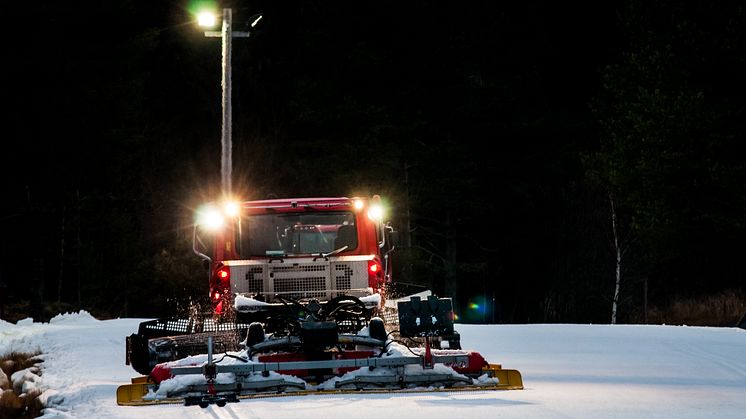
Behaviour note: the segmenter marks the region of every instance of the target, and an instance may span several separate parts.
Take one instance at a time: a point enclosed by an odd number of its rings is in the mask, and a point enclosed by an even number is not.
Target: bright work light
[[[383,217],[383,209],[381,205],[379,204],[375,204],[371,205],[368,211],[368,217],[376,221],[381,221]]]
[[[240,211],[240,207],[239,203],[232,201],[228,201],[230,202],[225,202],[223,206],[223,209],[226,215],[230,217],[235,217],[239,215]]]
[[[207,11],[202,11],[197,16],[197,21],[199,26],[206,27],[215,27],[217,19],[214,13]]]
[[[223,226],[224,222],[223,215],[216,207],[210,206],[199,211],[197,223],[202,227],[208,230],[214,231],[219,229]]]

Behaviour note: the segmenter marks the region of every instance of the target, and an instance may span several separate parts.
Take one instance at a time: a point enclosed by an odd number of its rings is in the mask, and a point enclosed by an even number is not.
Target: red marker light
[[[230,272],[229,269],[224,267],[225,268],[220,268],[216,273],[216,275],[220,280],[225,281],[229,280],[230,276]]]
[[[383,271],[382,266],[379,261],[373,260],[368,260],[368,285],[372,288],[380,288],[382,284],[383,278]]]

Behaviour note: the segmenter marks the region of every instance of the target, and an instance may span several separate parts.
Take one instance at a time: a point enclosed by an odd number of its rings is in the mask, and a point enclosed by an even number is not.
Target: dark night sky
[[[237,24],[258,10],[266,14],[260,32],[252,39],[234,42],[234,109],[236,148],[241,148],[242,137],[264,135],[270,125],[293,117],[294,85],[307,79],[319,82],[317,93],[336,101],[335,94],[346,95],[347,99],[390,108],[394,117],[409,118],[413,108],[424,108],[424,118],[444,118],[465,99],[457,91],[462,76],[475,83],[495,83],[495,91],[526,95],[515,107],[495,105],[516,115],[502,114],[503,119],[522,118],[521,112],[574,115],[588,114],[588,102],[599,87],[599,69],[619,54],[617,6],[610,2],[602,4],[560,4],[540,1],[511,3],[473,2],[455,7],[433,2],[382,3],[338,2],[243,2],[224,5],[233,7]],[[65,4],[41,1],[13,9],[16,38],[10,48],[10,122],[12,139],[6,142],[6,168],[13,167],[5,177],[10,188],[31,182],[44,189],[54,177],[75,175],[80,181],[109,184],[125,181],[120,172],[107,173],[106,166],[144,164],[127,160],[126,154],[133,151],[130,142],[107,139],[111,134],[146,137],[143,141],[157,141],[147,131],[160,122],[176,125],[186,157],[191,155],[199,173],[206,169],[195,155],[219,152],[220,107],[218,39],[205,39],[191,23],[189,10],[196,1],[88,1]],[[170,156],[162,154],[147,164],[171,165]],[[479,127],[465,127],[475,138],[484,136]],[[516,143],[498,146],[524,148]]]
[[[610,276],[607,188],[625,194],[619,208],[627,226],[637,234],[628,271],[637,294],[626,296],[631,311],[640,306],[640,281],[652,279],[651,292],[663,304],[671,296],[741,287],[743,270],[723,261],[737,257],[743,235],[743,175],[729,138],[742,139],[743,79],[743,7],[736,2],[704,2],[696,6],[674,1],[553,2],[549,1],[443,3],[425,0],[402,2],[302,1],[234,1],[221,4],[232,9],[237,30],[257,11],[265,16],[252,38],[233,41],[234,186],[243,197],[381,194],[390,200],[393,219],[403,224],[407,209],[418,227],[412,240],[454,262],[461,276],[480,278],[484,292],[505,295],[496,317],[516,321],[605,319],[610,283],[592,279]],[[193,24],[192,1],[91,0],[75,2],[39,1],[11,6],[12,25],[6,43],[6,133],[0,166],[4,198],[0,208],[0,225],[5,233],[1,275],[16,300],[52,299],[95,306],[96,286],[135,296],[153,267],[163,266],[163,255],[182,252],[191,210],[200,201],[216,198],[220,166],[220,40],[207,38]],[[663,91],[702,92],[708,115],[700,120],[726,128],[711,135],[703,156],[695,144],[673,157],[702,155],[702,164],[680,159],[695,174],[677,178],[661,171],[651,187],[649,167],[632,164],[600,189],[587,174],[586,157],[604,149],[600,138],[611,138],[599,118],[612,125],[622,115],[687,111],[678,105],[640,110],[633,95],[649,83]],[[449,287],[448,264],[436,268],[416,254],[409,275],[433,278],[436,287]],[[463,232],[446,239],[425,232],[441,230],[453,218]],[[109,313],[146,312],[124,296]],[[21,286],[16,280],[19,263],[42,289]],[[697,128],[682,125],[669,138],[697,138]],[[693,276],[717,271],[711,290]],[[670,58],[658,67],[637,63],[660,56]],[[648,228],[644,219],[673,227]],[[464,305],[471,294],[455,287]],[[735,193],[724,199],[715,198],[728,188]],[[176,267],[161,278],[178,278]]]
[[[235,153],[240,157],[246,137],[271,136],[272,124],[290,125],[303,101],[348,101],[388,108],[389,118],[411,118],[416,108],[425,126],[430,118],[442,119],[469,99],[458,92],[464,82],[492,83],[495,91],[526,97],[518,101],[496,97],[476,105],[501,109],[505,120],[524,118],[522,113],[587,116],[589,100],[599,87],[598,69],[619,54],[615,4],[561,4],[540,1],[498,4],[494,2],[471,2],[454,8],[435,2],[380,3],[340,2],[241,2],[225,3],[234,9],[236,26],[258,10],[266,14],[259,32],[250,40],[235,40],[233,61]],[[9,52],[9,133],[3,160],[6,202],[28,201],[28,193],[55,194],[65,183],[86,184],[97,193],[116,193],[124,183],[135,181],[124,173],[158,165],[157,173],[167,175],[188,166],[195,182],[218,175],[212,162],[220,147],[219,40],[204,38],[192,24],[189,9],[198,2],[174,1],[88,1],[67,3],[41,1],[13,8],[15,38]],[[338,129],[347,135],[358,136],[354,120],[340,125],[330,114],[322,127],[303,127],[287,136],[300,138],[306,129]],[[463,143],[496,141],[478,126],[465,126]],[[520,153],[543,144],[504,142],[489,149],[515,148]],[[308,90],[317,97],[302,99],[292,89],[310,80],[319,83]],[[175,137],[165,150],[153,145],[164,133]],[[262,165],[261,155],[251,155],[253,166]],[[562,134],[555,141],[567,141]]]

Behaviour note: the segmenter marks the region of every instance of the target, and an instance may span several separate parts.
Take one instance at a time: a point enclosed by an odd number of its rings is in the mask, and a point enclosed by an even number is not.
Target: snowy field
[[[247,400],[222,407],[212,406],[206,409],[176,405],[137,407],[117,407],[115,393],[117,385],[127,383],[136,373],[124,364],[124,340],[145,319],[123,319],[98,321],[85,312],[57,316],[48,323],[34,323],[27,319],[14,324],[0,321],[0,353],[41,349],[44,358],[42,378],[35,385],[44,389],[43,397],[47,402],[44,418],[246,418],[480,418],[746,418],[746,329],[660,326],[554,325],[457,325],[464,347],[481,352],[488,361],[521,371],[526,389],[519,391],[446,392],[413,394],[371,394],[300,396]]]

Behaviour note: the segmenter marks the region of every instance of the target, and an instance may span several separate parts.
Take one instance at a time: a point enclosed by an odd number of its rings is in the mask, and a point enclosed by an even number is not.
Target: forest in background
[[[240,198],[381,195],[404,242],[396,255],[396,295],[429,289],[454,299],[461,322],[610,322],[619,267],[617,321],[728,325],[744,313],[746,297],[746,158],[741,150],[746,136],[746,6],[740,1],[619,0],[610,2],[476,1],[456,5],[440,2],[242,1],[220,3],[233,9],[235,30],[258,11],[265,17],[250,38],[233,42],[233,186]],[[84,309],[99,317],[151,317],[173,314],[205,299],[208,275],[191,251],[192,212],[200,204],[220,197],[220,40],[204,37],[190,13],[195,1],[91,0],[69,3],[44,0],[12,8],[14,39],[9,48],[9,128],[0,159],[2,173],[0,293],[4,299],[3,319],[46,319],[62,311]]]

